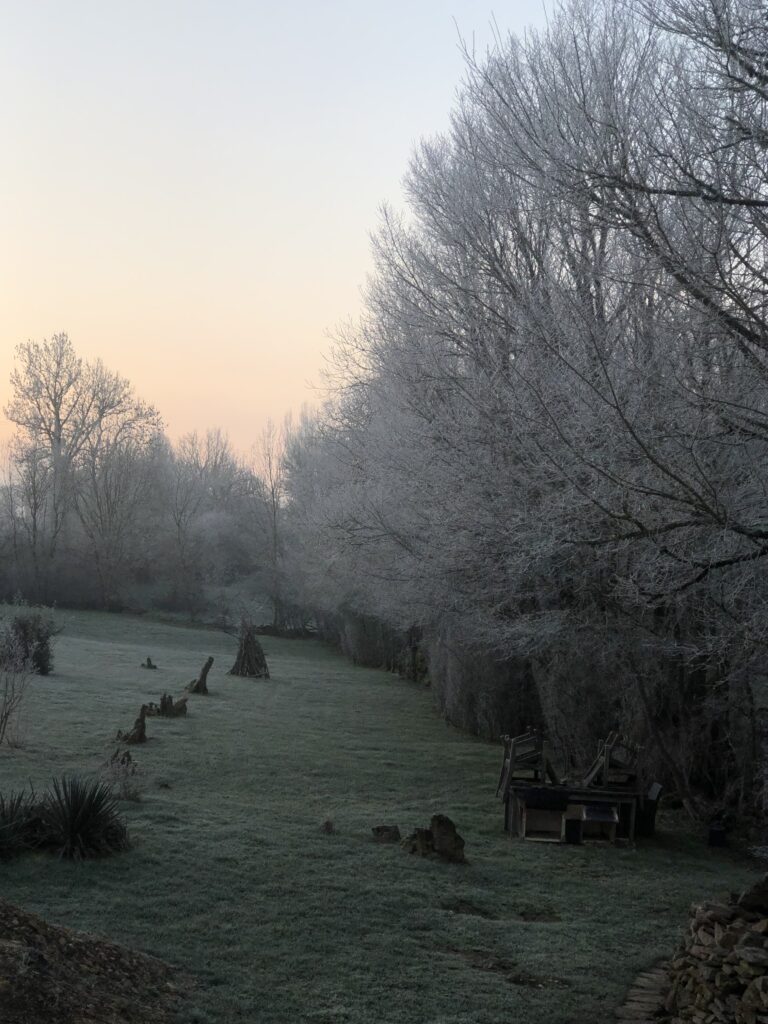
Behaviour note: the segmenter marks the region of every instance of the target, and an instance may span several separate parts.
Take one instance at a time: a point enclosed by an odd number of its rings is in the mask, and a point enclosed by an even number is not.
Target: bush
[[[47,793],[42,806],[42,817],[45,834],[45,843],[63,858],[78,860],[105,855],[126,849],[129,845],[126,827],[118,815],[116,801],[110,786],[100,781],[88,781],[73,777],[63,777],[52,781],[52,790]]]
[[[13,618],[10,628],[10,634],[13,638],[17,652],[36,674],[48,675],[53,667],[52,637],[56,634],[53,619],[39,611],[28,610],[18,614]]]
[[[0,744],[6,742],[13,747],[20,744],[19,718],[30,677],[27,664],[18,652],[16,643],[9,631],[0,634]]]
[[[110,786],[117,799],[126,801],[139,802],[141,797],[140,771],[130,752],[117,749],[103,768],[102,775],[103,781]]]
[[[38,845],[42,840],[40,805],[36,800],[34,792],[28,795],[23,791],[4,797],[0,794],[0,859],[5,859],[19,854]]]

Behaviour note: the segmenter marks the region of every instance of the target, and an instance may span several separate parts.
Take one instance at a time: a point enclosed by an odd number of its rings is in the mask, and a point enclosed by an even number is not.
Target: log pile
[[[732,1024],[768,1024],[768,874],[763,880],[729,904],[706,902],[692,906],[690,924],[682,945],[669,966],[669,989],[663,1004],[672,1024]]]

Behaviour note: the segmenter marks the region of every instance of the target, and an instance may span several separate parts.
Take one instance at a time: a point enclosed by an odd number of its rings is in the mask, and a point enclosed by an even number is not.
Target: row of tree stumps
[[[122,743],[129,745],[144,743],[147,738],[146,717],[158,717],[173,718],[186,716],[187,712],[188,695],[208,695],[207,677],[214,662],[214,657],[209,656],[203,665],[198,676],[185,686],[186,694],[177,699],[164,691],[158,704],[151,702],[142,704],[139,714],[132,728],[126,732],[118,731],[116,738]],[[258,678],[269,678],[269,672],[264,652],[258,639],[255,625],[243,620],[238,635],[238,649],[235,662],[229,674],[234,676]],[[158,666],[148,657],[141,667],[156,670]]]

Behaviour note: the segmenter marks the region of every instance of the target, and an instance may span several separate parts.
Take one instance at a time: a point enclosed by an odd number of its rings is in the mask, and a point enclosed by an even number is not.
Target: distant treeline
[[[17,429],[9,448],[0,494],[0,597],[76,607],[113,609],[152,607],[195,614],[210,610],[218,592],[237,593],[237,584],[247,580],[246,594],[261,593],[281,604],[276,572],[281,490],[278,446],[281,432],[267,426],[249,464],[236,456],[226,438],[217,430],[185,436],[174,446],[164,434],[158,412],[136,397],[130,383],[98,362],[89,363],[78,356],[70,339],[62,333],[46,341],[20,344],[12,377],[13,398],[5,411]]]

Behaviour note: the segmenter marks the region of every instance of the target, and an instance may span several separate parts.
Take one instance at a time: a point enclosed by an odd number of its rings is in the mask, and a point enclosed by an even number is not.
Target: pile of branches
[[[238,635],[238,650],[235,662],[229,674],[239,676],[262,678],[269,678],[270,676],[264,652],[257,636],[257,627],[252,623],[242,618]]]

